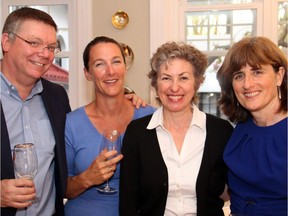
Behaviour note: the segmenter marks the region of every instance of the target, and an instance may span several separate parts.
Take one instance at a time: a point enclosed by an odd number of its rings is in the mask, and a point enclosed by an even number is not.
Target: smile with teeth
[[[180,101],[178,100],[182,99],[183,96],[175,95],[168,95],[168,98],[173,101]]]
[[[106,83],[114,83],[118,80],[115,79],[113,80],[109,80],[103,81]]]
[[[43,67],[44,65],[44,64],[37,62],[32,61],[30,62],[38,66]]]
[[[259,91],[255,91],[257,92],[253,92],[245,93],[244,95],[247,97],[253,97],[259,94]]]

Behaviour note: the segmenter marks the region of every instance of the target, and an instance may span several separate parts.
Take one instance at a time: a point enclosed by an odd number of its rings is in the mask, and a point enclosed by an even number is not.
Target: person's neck
[[[88,114],[92,120],[94,119],[95,124],[94,124],[98,131],[103,131],[109,129],[118,130],[121,134],[125,131],[127,126],[131,120],[133,115],[133,107],[131,103],[131,102],[124,98],[124,93],[123,96],[123,100],[122,98],[115,100],[115,98],[106,98],[106,100],[99,100],[99,98],[88,105],[87,109],[89,109]]]
[[[190,108],[180,112],[171,112],[164,109],[166,108],[163,108],[163,121],[164,127],[169,127],[178,128],[189,127],[191,123],[193,116],[193,110],[190,106]]]
[[[27,77],[20,76],[22,75],[20,74],[14,73],[13,70],[9,70],[8,67],[6,67],[5,61],[2,61],[1,70],[2,74],[6,77],[5,78],[9,80],[17,90],[21,99],[24,101],[28,96],[31,92],[32,90],[35,85],[35,82],[38,80],[32,79],[27,79]]]
[[[99,116],[106,117],[120,117],[124,114],[123,113],[127,106],[127,101],[123,94],[123,97],[111,98],[102,98],[98,96],[96,96],[96,98],[94,102],[95,110],[95,111]]]
[[[271,114],[267,115],[256,113],[258,114],[254,113],[253,112],[252,117],[254,122],[257,126],[264,127],[273,125],[277,123],[286,118],[287,118],[287,112],[281,111],[282,112],[269,113]]]

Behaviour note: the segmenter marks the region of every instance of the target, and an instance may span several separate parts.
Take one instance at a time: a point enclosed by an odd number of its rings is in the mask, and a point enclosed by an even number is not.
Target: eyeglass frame
[[[56,54],[60,52],[61,52],[61,48],[58,48],[60,47],[50,45],[46,46],[39,42],[34,41],[30,41],[23,38],[17,34],[13,32],[9,32],[8,34],[12,34],[14,35],[18,38],[30,45],[33,49],[41,48],[42,46],[42,52],[45,48],[46,49],[50,52]]]

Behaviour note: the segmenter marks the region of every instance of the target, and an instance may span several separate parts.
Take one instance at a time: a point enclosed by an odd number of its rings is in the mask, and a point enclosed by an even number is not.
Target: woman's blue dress
[[[73,176],[77,175],[86,170],[100,153],[102,151],[101,146],[102,134],[93,126],[85,111],[83,106],[67,114],[65,133],[66,151],[68,170],[68,175]],[[74,199],[69,199],[65,205],[65,216],[118,216],[119,197],[119,193],[111,194],[100,194],[97,190],[97,185],[88,189]],[[134,108],[134,113],[133,120],[151,114],[155,111],[155,108],[148,106],[146,107],[141,107],[138,109]],[[109,185],[119,191],[119,185],[120,165],[118,163],[116,171],[111,179],[109,179]],[[124,134],[121,134],[121,139],[123,138]],[[107,183],[105,181],[102,185]]]
[[[263,127],[256,126],[252,119],[244,123],[238,123],[228,143],[224,152],[224,160],[228,167],[228,184],[231,191],[231,213],[252,216],[287,216],[287,117],[281,121],[271,126]]]

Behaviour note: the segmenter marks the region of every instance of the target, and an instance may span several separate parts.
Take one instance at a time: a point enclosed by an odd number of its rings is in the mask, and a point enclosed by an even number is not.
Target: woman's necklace
[[[113,130],[115,134],[120,133],[121,133],[125,131],[127,124],[127,119],[130,118],[129,111],[127,105],[125,105],[121,107],[121,111],[119,113],[116,117],[108,116],[108,118],[106,118],[100,113],[96,114],[96,122],[95,126],[98,130],[103,132],[105,130]],[[95,105],[95,109],[97,110],[97,108]],[[98,118],[99,122],[97,120]],[[127,111],[127,115],[126,113]],[[125,112],[125,116],[124,114]]]

